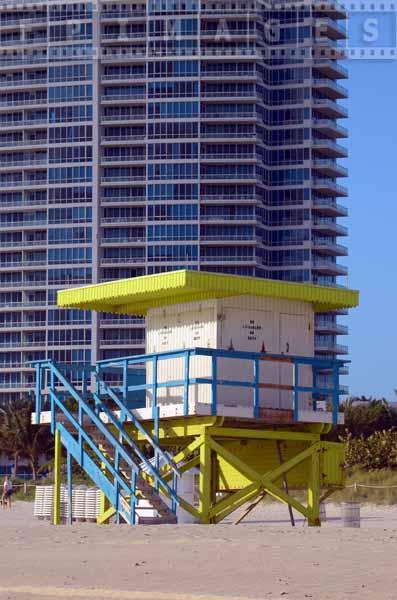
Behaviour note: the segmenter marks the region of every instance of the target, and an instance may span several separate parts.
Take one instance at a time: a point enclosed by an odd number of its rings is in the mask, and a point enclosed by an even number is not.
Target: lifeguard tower
[[[321,436],[333,425],[343,423],[343,414],[339,412],[339,372],[345,363],[339,360],[314,357],[314,313],[355,307],[358,302],[358,291],[184,270],[59,291],[58,306],[121,314],[145,315],[147,329],[146,354],[102,361],[94,365],[88,382],[86,373],[73,385],[63,373],[61,367],[49,361],[36,362],[36,422],[50,422],[56,439],[54,521],[59,523],[59,474],[61,445],[67,450],[68,484],[71,490],[71,460],[75,460],[102,491],[102,510],[98,521],[104,524],[113,514],[129,523],[176,522],[178,511],[183,510],[202,523],[217,523],[246,503],[267,494],[302,513],[311,525],[319,525],[319,501],[343,485],[344,445],[322,441]],[[198,474],[198,499],[183,493],[183,475],[194,469]],[[157,516],[145,517],[139,509],[145,498]],[[293,496],[296,489],[307,489],[307,502],[303,503]],[[325,373],[329,373],[332,383],[328,388],[318,383]]]

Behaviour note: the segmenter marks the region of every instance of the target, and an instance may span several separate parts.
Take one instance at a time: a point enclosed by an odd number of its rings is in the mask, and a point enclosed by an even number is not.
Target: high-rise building
[[[347,211],[335,200],[347,192],[336,180],[347,172],[336,160],[347,152],[337,141],[348,133],[337,121],[347,114],[337,100],[346,97],[346,90],[336,80],[348,77],[345,68],[341,66],[344,10],[334,1],[271,4],[256,0],[118,0],[68,2],[0,0],[0,402],[26,394],[34,383],[29,361],[49,357],[63,364],[85,365],[104,358],[142,352],[144,341],[144,322],[139,318],[94,315],[56,308],[57,289],[184,268],[334,285],[347,269],[336,261],[348,251],[336,239],[348,232],[338,221]],[[346,332],[334,313],[317,315],[317,352],[322,355],[346,353],[335,337]]]

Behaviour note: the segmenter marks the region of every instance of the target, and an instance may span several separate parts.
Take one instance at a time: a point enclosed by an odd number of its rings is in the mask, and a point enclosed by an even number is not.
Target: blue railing
[[[96,392],[92,394],[91,401],[86,398],[70,384],[54,362],[45,360],[32,363],[36,370],[36,422],[40,423],[40,415],[46,400],[49,399],[51,412],[51,430],[54,435],[58,429],[63,444],[92,479],[102,490],[114,506],[117,513],[123,514],[123,518],[132,524],[135,522],[135,510],[137,499],[137,477],[147,475],[152,477],[157,490],[161,489],[171,499],[174,513],[178,504],[177,487],[177,480],[180,475],[178,468],[169,456],[160,449],[155,441],[113,391],[104,384],[107,397],[113,401],[119,411],[112,411]],[[151,445],[157,458],[157,465],[153,465],[127,431],[123,424],[127,419],[139,432],[145,441]],[[173,474],[172,487],[160,473],[159,464],[159,457]],[[102,452],[95,437],[99,435],[112,450],[113,460],[109,459],[108,452]],[[126,504],[125,497],[128,497],[130,505],[127,511]],[[92,459],[92,455],[99,461],[100,467]],[[111,481],[103,473],[103,468],[107,471]],[[120,468],[121,459],[127,467]],[[114,426],[114,433],[107,425]],[[102,420],[105,415],[108,424]],[[86,452],[87,447],[91,453]]]
[[[211,386],[211,413],[216,416],[220,386],[248,388],[252,390],[252,400],[253,416],[257,419],[260,415],[260,390],[273,389],[291,391],[293,395],[293,409],[294,421],[299,421],[300,399],[303,393],[312,395],[314,411],[318,400],[325,399],[332,404],[332,423],[338,424],[339,398],[343,392],[339,385],[339,371],[348,361],[284,354],[254,353],[241,351],[203,348],[190,348],[181,350],[133,356],[99,361],[96,368],[98,377],[109,368],[121,370],[121,384],[118,388],[121,392],[123,403],[132,395],[147,390],[152,394],[152,417],[155,422],[155,431],[158,431],[159,416],[158,391],[163,388],[179,387],[183,388],[183,408],[185,417],[189,414],[189,385],[200,384]],[[253,380],[219,379],[219,362],[223,359],[245,360],[251,364]],[[292,384],[277,384],[264,381],[260,374],[260,366],[263,362],[283,364],[290,364],[292,368]],[[184,359],[183,378],[175,380],[158,381],[158,363],[169,359]],[[190,377],[191,358],[195,356],[211,357],[211,377]],[[151,365],[151,381],[135,385],[129,384],[129,375],[130,367],[146,366]],[[325,369],[332,374],[332,387],[321,387],[316,384],[317,374]],[[300,385],[300,370],[302,366],[312,367],[313,385]]]

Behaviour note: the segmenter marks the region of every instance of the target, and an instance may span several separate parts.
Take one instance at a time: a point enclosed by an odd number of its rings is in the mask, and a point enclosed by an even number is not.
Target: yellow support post
[[[202,444],[200,447],[200,464],[199,487],[199,511],[202,523],[210,523],[211,495],[211,470],[212,465],[211,460],[211,449],[209,436],[207,432],[204,432],[202,436]]]
[[[111,512],[110,502],[102,491],[100,493],[100,507],[99,514],[97,520],[97,524],[108,524],[111,517],[114,513]],[[101,468],[102,472],[106,474],[107,470],[106,471],[106,466],[104,462],[101,462]],[[101,452],[104,453],[104,449],[101,445],[100,448]]]
[[[320,502],[321,485],[320,462],[320,450],[317,446],[313,451],[311,458],[311,465],[308,489],[308,500],[307,504],[308,514],[308,526],[321,526],[320,517],[320,510],[319,506]]]
[[[60,500],[61,484],[61,437],[58,428],[55,432],[55,441],[54,464],[54,493],[53,500],[54,504],[53,509],[53,525],[60,525],[61,521],[61,504]]]

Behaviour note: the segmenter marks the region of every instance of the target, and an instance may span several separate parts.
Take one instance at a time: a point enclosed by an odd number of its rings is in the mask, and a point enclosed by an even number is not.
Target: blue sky
[[[397,388],[397,318],[396,313],[397,293],[397,60],[357,60],[348,60],[349,80],[340,82],[349,88],[349,119],[340,122],[349,127],[350,137],[347,143],[350,158],[345,162],[349,169],[348,186],[350,196],[342,201],[349,207],[349,218],[344,220],[350,231],[347,241],[350,255],[347,260],[341,258],[340,262],[349,266],[348,286],[360,290],[361,300],[359,308],[352,311],[346,322],[349,326],[350,334],[346,339],[350,349],[351,367],[347,380],[352,395],[369,395],[395,400],[394,388]]]

